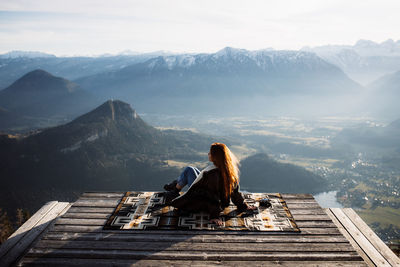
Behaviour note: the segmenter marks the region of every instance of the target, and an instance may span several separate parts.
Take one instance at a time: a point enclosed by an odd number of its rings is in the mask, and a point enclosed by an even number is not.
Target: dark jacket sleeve
[[[239,185],[237,185],[234,189],[232,193],[231,194],[231,199],[233,203],[237,206],[238,210],[243,210],[247,209],[248,206],[247,205],[244,201],[244,198],[241,192],[239,192]]]
[[[214,176],[218,173],[212,170],[204,173],[203,178],[191,186],[188,191],[183,195],[171,201],[171,206],[191,212],[204,211],[209,213],[211,219],[218,218],[221,210],[221,205],[220,200],[218,196],[214,191],[218,191],[217,184],[217,180]]]

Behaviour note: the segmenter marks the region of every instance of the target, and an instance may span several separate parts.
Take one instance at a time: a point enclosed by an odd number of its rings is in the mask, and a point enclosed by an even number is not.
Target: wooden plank
[[[308,221],[312,220],[327,221],[331,221],[330,217],[328,215],[324,214],[323,215],[317,214],[316,215],[312,214],[304,215],[292,214],[296,222],[299,221]]]
[[[342,234],[350,243],[369,266],[375,266],[375,265],[369,258],[347,231],[341,223],[332,212],[329,208],[325,209],[325,210],[328,216],[331,217],[332,220],[338,228],[339,230]]]
[[[337,227],[333,228],[315,228],[309,227],[311,228],[303,228],[305,227],[301,228],[301,235],[323,235],[321,234],[329,235],[341,235],[341,233]]]
[[[316,204],[320,205],[319,204],[316,200],[312,199],[289,199],[284,201],[288,204]]]
[[[188,242],[160,242],[156,243],[152,242],[134,242],[136,241],[126,242],[122,241],[118,242],[113,241],[105,242],[94,241],[60,240],[40,240],[34,247],[44,249],[48,248],[59,249],[94,249],[113,250],[152,251],[202,251],[207,252],[212,251],[235,252],[308,252],[344,252],[355,251],[353,247],[348,243],[310,243],[305,246],[303,243],[292,243],[289,247],[287,243],[249,243],[244,246],[240,243],[228,243],[222,246],[218,243],[192,243],[188,244]]]
[[[267,266],[304,267],[363,267],[367,266],[364,262],[358,261],[306,261],[302,262],[298,261],[271,261],[267,262],[263,261],[217,261],[201,260],[197,261],[189,260],[139,260],[138,261],[121,259],[82,259],[60,258],[43,258],[25,257],[19,266],[29,265],[30,266],[105,266],[151,266],[157,267],[174,266],[189,266],[193,267],[198,266],[248,266],[248,267],[255,266]]]
[[[82,194],[81,197],[88,198],[92,197],[95,198],[121,198],[126,194],[124,193],[114,193],[96,192],[86,192]]]
[[[104,226],[107,221],[107,219],[85,219],[67,218],[59,218],[56,223],[56,225],[62,224],[79,225],[95,225]]]
[[[342,235],[337,228],[320,228],[322,227],[316,228],[311,227],[309,228],[301,228],[301,233],[279,232],[247,232],[248,235],[289,235],[293,234],[300,235]],[[120,232],[122,231],[117,230],[103,230],[103,226],[91,226],[69,225],[54,225],[50,231],[57,232],[73,232],[77,233],[94,232],[105,232],[109,233]],[[223,232],[215,231],[201,231],[200,233],[203,234],[216,235],[214,234],[234,235],[238,235],[238,232],[234,231],[227,231]],[[140,230],[134,231],[131,232],[146,233],[153,231],[151,230]],[[199,230],[194,232],[187,231],[186,234],[199,234]],[[171,233],[175,230],[166,230]],[[154,230],[155,231],[164,231],[162,230]]]
[[[388,262],[376,249],[368,240],[358,229],[352,222],[343,212],[340,208],[330,208],[332,212],[341,224],[343,225],[346,230],[359,246],[376,266],[392,266]]]
[[[46,240],[70,240],[91,241],[95,240],[102,241],[110,241],[161,242],[210,242],[233,243],[317,243],[348,243],[349,241],[342,235],[289,235],[247,235],[231,234],[233,235],[217,234],[211,235],[203,234],[177,233],[169,233],[155,232],[149,233],[146,231],[134,232],[128,231],[130,232],[94,232],[80,233],[63,231],[59,232],[50,231],[41,239]]]
[[[314,227],[331,228],[336,228],[336,226],[331,220],[329,221],[296,221],[296,223],[301,229],[303,228],[310,227]]]
[[[322,209],[318,203],[298,203],[290,204],[292,203],[287,203],[288,208],[291,209]]]
[[[392,266],[400,266],[400,260],[394,253],[369,227],[358,215],[353,209],[349,208],[344,208],[346,209],[342,209],[342,210],[353,223],[368,240],[379,252]]]
[[[94,199],[92,200],[80,200],[78,199],[73,205],[73,207],[113,207],[115,208],[118,204],[120,201],[119,199],[101,200]]]
[[[10,265],[14,262],[20,257],[21,257],[26,250],[40,235],[61,213],[66,211],[66,210],[71,204],[67,202],[57,202],[55,206],[48,210],[36,224],[32,226],[31,230],[26,233],[23,238],[18,241],[10,251],[1,258],[1,266],[6,266]]]
[[[69,218],[86,219],[106,219],[110,217],[111,216],[111,212],[110,214],[106,213],[77,213],[79,212],[73,213],[68,212],[61,217],[62,218]]]
[[[102,197],[99,198],[95,197],[81,197],[75,202],[91,201],[95,202],[96,201],[117,201],[115,202],[119,203],[121,199],[120,197],[112,197],[108,198]]]
[[[322,209],[299,209],[291,208],[290,211],[292,215],[326,215],[325,211]]]
[[[311,194],[290,194],[282,193],[281,196],[282,196],[284,200],[289,199],[298,199],[296,198],[303,199],[314,199],[313,195]]]
[[[82,258],[134,259],[175,260],[232,260],[263,260],[267,261],[276,260],[295,260],[299,261],[308,260],[327,260],[338,261],[342,260],[349,261],[358,261],[362,258],[355,252],[272,252],[265,253],[261,252],[254,252],[232,253],[219,251],[215,252],[210,251],[206,253],[193,251],[189,252],[185,252],[175,251],[174,253],[161,251],[142,251],[120,250],[101,250],[94,249],[90,250],[72,249],[31,248],[27,254],[29,257],[59,257]]]
[[[67,213],[69,214],[70,213],[99,213],[112,214],[115,209],[115,207],[83,207],[76,207],[72,206],[68,211]]]
[[[58,201],[52,201],[47,203],[43,206],[30,218],[19,228],[8,238],[6,242],[3,243],[0,248],[0,259],[11,249],[15,246],[15,244],[23,238],[27,233],[29,231],[50,211],[53,207],[57,205]]]

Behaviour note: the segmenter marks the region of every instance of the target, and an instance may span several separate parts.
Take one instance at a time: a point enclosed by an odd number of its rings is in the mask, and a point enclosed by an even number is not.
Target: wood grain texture
[[[330,209],[335,216],[340,222],[355,241],[376,266],[392,266],[388,262],[370,242],[366,238],[344,213],[342,209],[336,208],[332,208]]]
[[[111,241],[125,241],[162,242],[178,242],[189,241],[193,243],[198,242],[231,243],[348,243],[347,239],[341,235],[288,235],[283,235],[279,234],[275,235],[257,235],[235,234],[213,234],[215,235],[196,233],[188,234],[169,232],[169,231],[157,233],[158,232],[149,233],[145,231],[109,232],[100,232],[96,233],[92,232],[83,233],[69,232],[62,231],[58,232],[49,231],[42,239],[65,240],[88,240]]]
[[[256,266],[303,267],[364,267],[368,266],[364,262],[356,261],[272,261],[268,262],[262,261],[221,261],[199,260],[137,260],[115,259],[82,259],[60,258],[49,258],[27,257],[20,262],[19,266],[23,266],[27,265],[32,266],[105,266],[116,266],[120,267],[131,266],[152,266],[156,267],[175,266],[189,266],[193,267],[202,266],[249,266],[249,267]]]
[[[57,205],[58,201],[52,201],[47,203],[40,209],[19,228],[9,237],[7,241],[2,244],[0,248],[0,259],[17,243],[42,219],[53,207]]]
[[[35,224],[31,225],[31,229],[21,238],[14,245],[6,254],[2,256],[0,262],[0,266],[8,266],[12,264],[20,258],[24,253],[39,236],[45,231],[48,226],[70,206],[70,203],[66,202],[58,202],[54,205],[50,205],[50,207],[46,210],[41,211],[42,217]]]
[[[83,194],[63,216],[58,219],[55,223],[27,253],[23,259],[19,262],[19,266],[126,266],[279,266],[367,266],[358,252],[341,232],[333,220],[318,204],[311,194],[282,194],[301,231],[300,233],[280,232],[217,231],[175,230],[134,230],[130,231],[108,230],[103,230],[103,226],[119,202],[125,192],[88,192]]]
[[[116,250],[110,250],[92,249],[88,250],[82,249],[71,249],[31,248],[27,255],[30,257],[36,257],[42,255],[50,257],[86,258],[127,259],[180,260],[247,260],[272,261],[285,259],[286,260],[306,261],[313,260],[360,261],[361,257],[354,251],[348,252],[276,252],[260,253],[252,252],[230,253],[232,252],[210,251],[205,252],[203,251],[175,251],[172,253],[169,251],[160,251]]]
[[[348,243],[310,243],[306,245],[303,243],[291,243],[289,246],[288,243],[249,243],[245,246],[241,243],[230,243],[221,247],[221,243],[211,242],[191,242],[190,240],[181,242],[139,242],[130,242],[128,247],[126,241],[118,241],[100,242],[96,240],[88,241],[82,241],[74,240],[74,242],[70,242],[69,240],[42,240],[36,244],[35,248],[74,249],[88,249],[119,250],[152,251],[158,251],[162,249],[164,251],[203,251],[207,252],[211,251],[234,252],[289,252],[347,252],[354,251],[353,247]]]
[[[325,210],[328,216],[331,217],[332,221],[337,225],[338,229],[342,234],[349,242],[353,247],[359,254],[364,260],[368,266],[376,266],[370,259],[367,254],[363,251],[357,243],[347,231],[346,229],[336,217],[332,212],[330,208],[325,209]]]
[[[394,253],[369,227],[358,215],[353,209],[349,208],[344,208],[346,209],[342,209],[342,210],[353,223],[368,240],[389,263],[393,266],[400,266],[400,259]]]
[[[95,232],[112,233],[116,231],[121,232],[117,230],[103,230],[103,226],[93,226],[71,225],[63,225],[57,224],[52,227],[51,232],[70,232],[83,233],[90,232],[94,233]],[[295,234],[300,235],[341,235],[340,231],[336,228],[323,228],[319,227],[315,228],[311,227],[309,228],[301,228],[301,232]],[[207,231],[206,230],[199,232],[202,234],[207,234],[211,235],[220,234],[228,235],[230,234],[237,235],[241,232],[230,231],[229,233],[225,232],[222,233],[217,231]],[[287,233],[265,232],[249,232],[246,234],[261,235],[276,235],[274,234],[283,235],[287,235]],[[135,232],[139,233],[144,231],[142,230],[133,230],[130,232]],[[145,230],[145,233],[150,233],[154,230]],[[188,230],[188,234],[192,234],[192,230]],[[194,234],[200,234],[197,230]],[[171,234],[171,229],[167,231]],[[165,230],[163,230],[156,230],[161,232]]]

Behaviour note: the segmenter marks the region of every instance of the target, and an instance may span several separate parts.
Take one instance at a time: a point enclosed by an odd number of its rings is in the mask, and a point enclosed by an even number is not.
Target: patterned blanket
[[[280,194],[252,193],[244,193],[245,201],[250,205],[254,205],[258,208],[253,211],[247,211],[238,213],[236,206],[232,204],[220,213],[220,218],[223,222],[222,227],[209,222],[209,216],[205,213],[184,213],[170,206],[165,205],[165,200],[163,193],[155,192],[127,192],[118,205],[104,227],[105,230],[115,229],[126,230],[144,230],[148,229],[155,230],[164,230],[168,229],[175,230],[214,230],[255,231],[279,231],[300,232],[285,202]],[[271,202],[272,206],[268,208],[259,205],[259,201],[265,198],[269,198]]]

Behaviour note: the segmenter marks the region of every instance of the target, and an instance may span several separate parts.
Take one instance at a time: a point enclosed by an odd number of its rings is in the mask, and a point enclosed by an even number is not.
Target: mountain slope
[[[382,77],[371,83],[368,87],[374,90],[376,90],[376,93],[383,94],[398,98],[400,95],[400,70],[399,71],[386,75]],[[399,67],[400,68],[400,64]]]
[[[20,127],[18,126],[24,125],[28,127],[32,127],[34,123],[33,121],[29,119],[9,111],[0,107],[0,131],[9,130],[7,129],[13,128]]]
[[[94,105],[95,101],[94,97],[89,93],[81,89],[78,85],[60,77],[56,77],[42,70],[36,70],[28,73],[16,81],[10,86],[0,91],[0,106],[2,106],[11,112],[24,116],[37,117],[52,117],[72,115],[76,115],[87,110]]]
[[[396,72],[386,75],[375,81],[368,86],[369,93],[370,95],[368,100],[367,100],[370,107],[377,114],[380,116],[391,119],[397,119],[400,115],[400,108],[398,104],[398,100],[400,97],[400,70]]]

